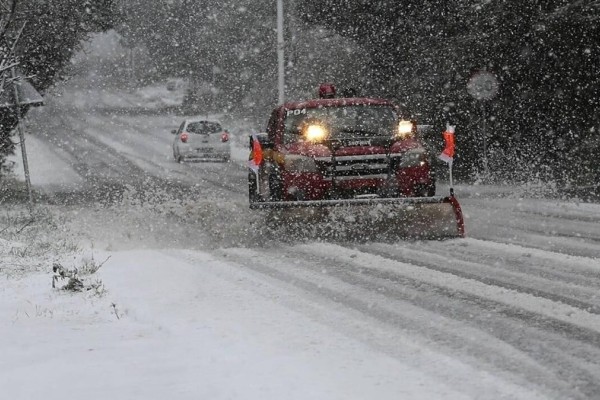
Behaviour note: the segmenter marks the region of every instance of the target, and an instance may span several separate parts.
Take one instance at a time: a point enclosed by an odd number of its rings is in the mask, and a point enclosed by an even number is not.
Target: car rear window
[[[188,124],[186,130],[191,133],[201,134],[205,134],[218,133],[222,132],[222,128],[220,124],[215,122],[201,121],[203,122],[192,122]]]

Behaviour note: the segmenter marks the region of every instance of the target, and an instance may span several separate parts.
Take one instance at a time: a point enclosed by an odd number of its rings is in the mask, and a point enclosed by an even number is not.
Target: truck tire
[[[279,201],[283,200],[283,186],[280,174],[276,170],[270,174],[268,179],[269,185],[270,201]]]
[[[426,197],[434,197],[436,194],[436,187],[435,183],[433,183],[427,186],[427,190]]]
[[[257,192],[256,177],[253,173],[249,173],[248,176],[248,184],[249,202],[251,203],[255,203],[260,201],[260,197],[258,193]]]
[[[416,197],[431,197],[435,196],[436,192],[436,186],[435,182],[431,182],[433,183],[427,184],[417,185],[415,188],[415,193]]]

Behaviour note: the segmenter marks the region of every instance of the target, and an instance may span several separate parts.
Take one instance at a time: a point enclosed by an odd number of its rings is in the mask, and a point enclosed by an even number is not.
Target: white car
[[[229,132],[223,128],[219,122],[213,121],[194,119],[188,119],[183,121],[179,128],[171,132],[176,135],[173,144],[173,154],[176,161],[181,162],[188,160],[206,161],[210,160],[229,161],[230,157],[230,142]]]

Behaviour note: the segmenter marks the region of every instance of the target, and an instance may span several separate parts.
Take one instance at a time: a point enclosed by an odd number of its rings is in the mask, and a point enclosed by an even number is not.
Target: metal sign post
[[[283,0],[277,0],[277,42],[278,64],[278,91],[279,95],[278,100],[280,105],[284,103],[285,101],[284,62],[284,35],[283,31],[284,27],[283,25],[284,23]]]
[[[13,67],[11,71],[12,78],[13,82],[14,98],[15,110],[17,121],[17,127],[19,135],[20,144],[22,156],[24,171],[25,178],[28,195],[28,206],[30,213],[33,211],[33,198],[30,177],[26,148],[25,141],[25,137],[21,122],[21,114],[20,105],[21,105],[15,68]]]
[[[487,128],[486,101],[495,97],[498,91],[498,82],[494,74],[484,70],[482,70],[474,74],[469,80],[467,84],[467,92],[475,99],[481,101],[482,127],[482,158],[484,173],[484,177],[487,181],[489,177],[489,170],[487,144]]]
[[[489,175],[488,150],[487,152],[487,117],[486,112],[485,101],[482,101],[481,104],[482,126],[483,146],[483,163],[484,175],[485,179],[488,179]]]
[[[34,107],[43,105],[44,102],[42,96],[37,91],[19,71],[13,66],[11,69],[11,77],[9,81],[13,86],[12,91],[8,89],[0,92],[0,112],[15,112],[17,122],[16,127],[18,131],[23,163],[25,179],[27,187],[30,213],[33,209],[33,200],[28,161],[25,142],[25,137],[22,122],[21,107],[26,106]]]

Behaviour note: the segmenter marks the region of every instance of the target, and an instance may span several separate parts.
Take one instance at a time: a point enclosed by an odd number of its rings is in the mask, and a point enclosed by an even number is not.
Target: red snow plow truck
[[[269,209],[267,224],[288,225],[290,217],[305,224],[327,225],[335,228],[341,226],[358,232],[385,231],[401,236],[431,238],[464,237],[463,215],[459,204],[452,192],[447,196],[436,196],[436,182],[430,163],[430,156],[416,135],[416,124],[404,115],[402,109],[388,100],[362,97],[337,98],[333,85],[321,85],[318,99],[283,104],[272,111],[266,133],[251,135],[248,179],[250,209]]]

